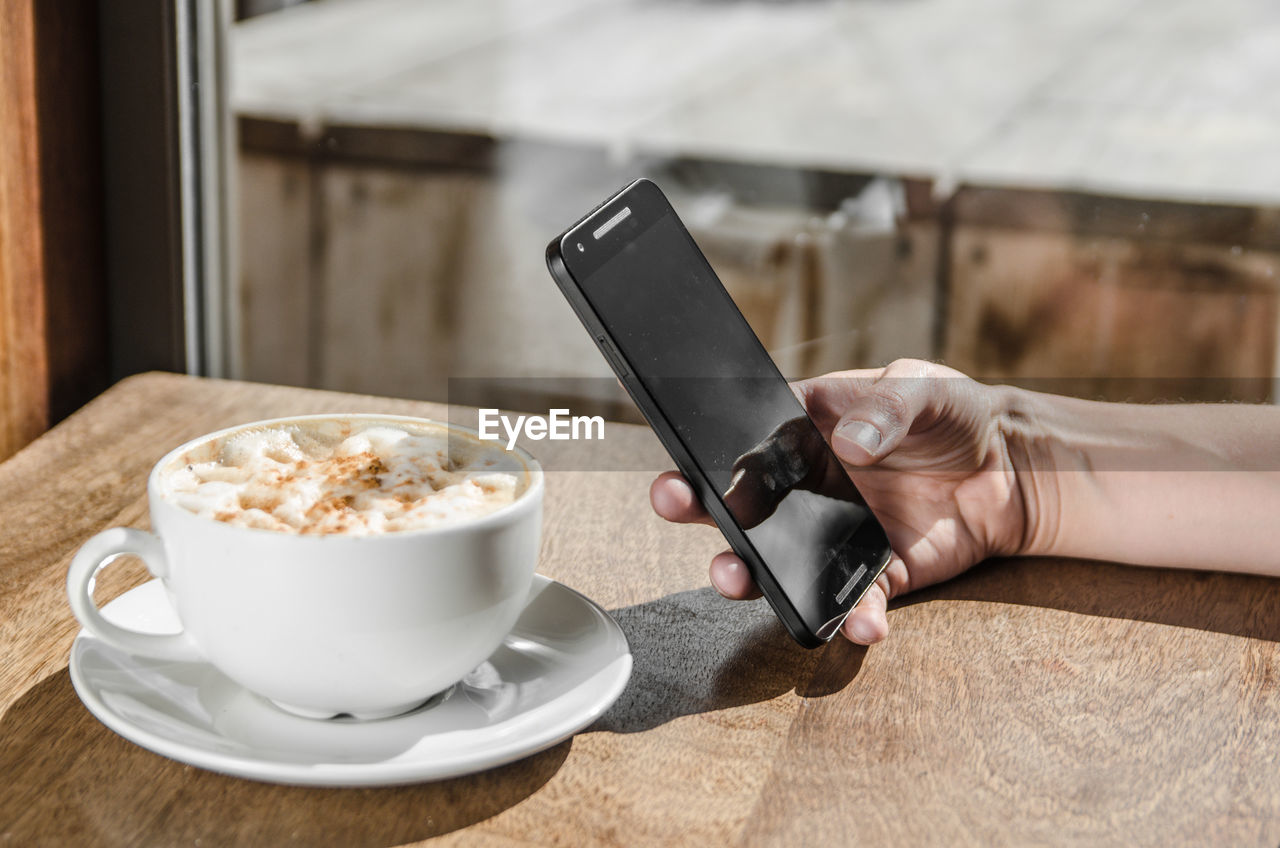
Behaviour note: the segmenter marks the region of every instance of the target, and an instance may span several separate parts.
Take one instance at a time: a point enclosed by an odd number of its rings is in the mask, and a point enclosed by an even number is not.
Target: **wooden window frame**
[[[231,145],[221,83],[221,46],[231,3],[179,0],[120,3],[110,0],[4,0],[0,9],[0,215],[0,459],[7,457],[119,378],[142,371],[158,369],[219,376],[230,367],[224,349],[230,246],[226,234]]]

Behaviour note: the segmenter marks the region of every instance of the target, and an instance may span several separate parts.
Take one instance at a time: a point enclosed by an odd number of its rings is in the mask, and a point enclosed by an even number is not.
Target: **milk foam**
[[[269,428],[244,430],[185,455],[163,478],[163,497],[195,514],[235,525],[290,533],[358,535],[421,529],[453,524],[496,511],[516,499],[523,476],[519,462],[502,450],[454,437],[444,429],[417,428],[398,422],[333,420],[283,423]]]

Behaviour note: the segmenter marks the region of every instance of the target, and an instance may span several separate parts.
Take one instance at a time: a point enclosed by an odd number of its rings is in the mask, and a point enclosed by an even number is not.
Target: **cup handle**
[[[151,634],[122,627],[107,620],[97,608],[92,596],[97,572],[118,556],[132,553],[142,559],[153,576],[160,578],[167,576],[168,565],[162,544],[158,538],[150,533],[132,528],[113,528],[95,535],[82,546],[73,559],[68,572],[67,585],[70,604],[75,615],[89,633],[114,647],[139,655],[159,659],[179,661],[199,661],[204,658],[192,638],[184,631],[174,634]]]

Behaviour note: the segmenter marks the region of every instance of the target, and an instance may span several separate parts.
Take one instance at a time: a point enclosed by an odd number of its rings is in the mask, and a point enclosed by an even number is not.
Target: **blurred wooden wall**
[[[103,244],[96,3],[91,0],[0,0],[0,460],[9,456],[102,389],[108,378]]]
[[[1063,192],[963,187],[951,201],[945,355],[946,363],[980,379],[1021,384],[1034,389],[1116,401],[1269,401],[1277,371],[1277,326],[1280,309],[1280,209],[1150,201]]]

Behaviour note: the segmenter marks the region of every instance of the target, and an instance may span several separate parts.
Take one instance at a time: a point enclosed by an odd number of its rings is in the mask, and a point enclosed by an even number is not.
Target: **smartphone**
[[[601,205],[547,246],[549,272],[619,378],[793,638],[808,648],[827,643],[887,564],[891,553],[886,534],[660,189],[650,180],[638,179]]]

